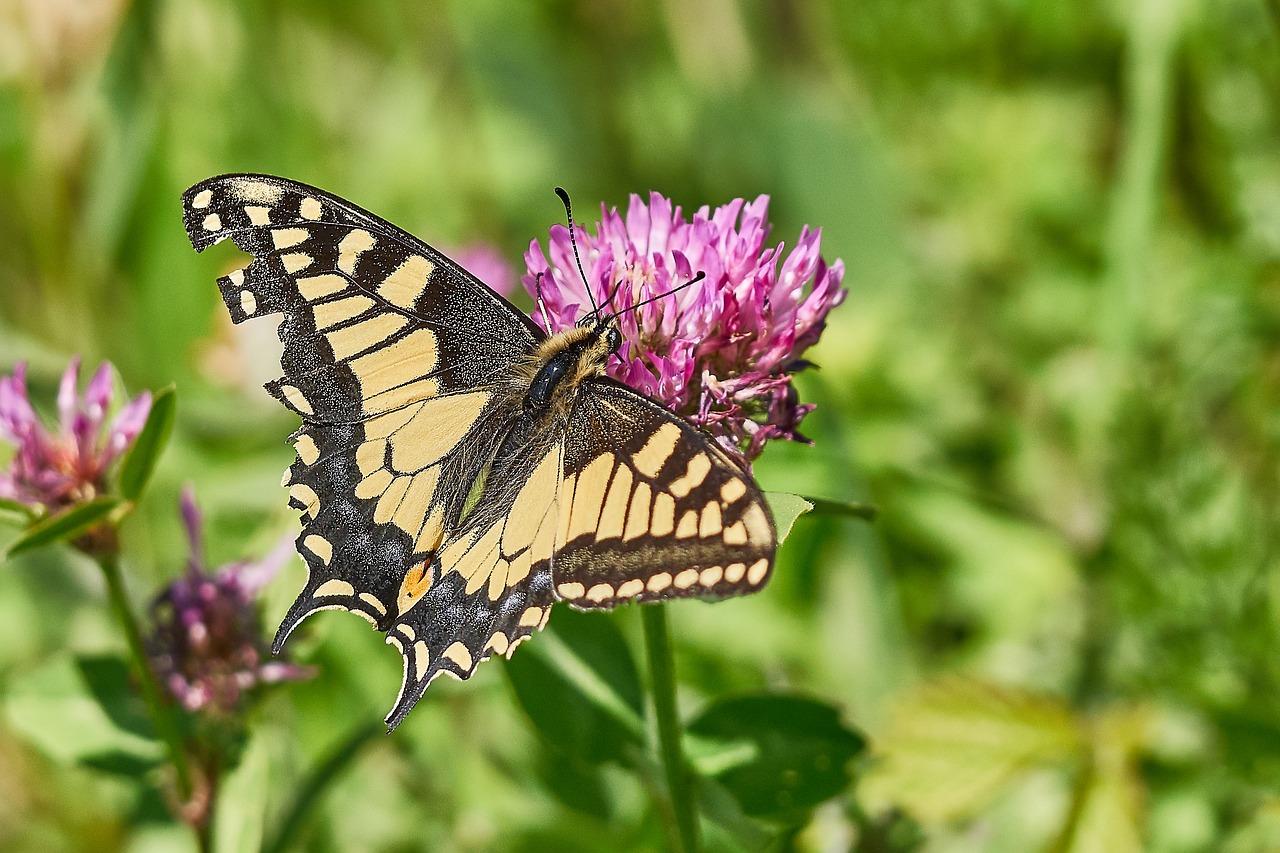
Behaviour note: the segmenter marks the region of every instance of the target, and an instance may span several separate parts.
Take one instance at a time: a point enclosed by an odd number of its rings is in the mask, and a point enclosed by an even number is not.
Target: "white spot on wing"
[[[283,189],[278,186],[254,179],[240,179],[232,182],[232,188],[235,194],[240,200],[270,206],[275,205],[283,195]]]
[[[584,586],[580,583],[568,583],[560,584],[557,589],[560,596],[565,599],[572,600],[582,597],[585,592]]]
[[[329,541],[318,535],[313,534],[304,538],[303,545],[325,564],[329,563],[332,558],[332,545]],[[350,584],[334,580],[316,590],[318,594],[327,584],[336,582],[343,584],[346,590],[343,594],[349,595],[354,591]],[[337,593],[325,593],[329,594],[339,594]]]
[[[444,651],[443,656],[452,661],[465,671],[471,669],[473,664],[472,656],[470,652],[464,644],[460,642],[455,642]]]
[[[354,587],[349,583],[340,579],[334,578],[323,583],[313,592],[313,597],[318,598],[332,596],[351,597],[354,593]],[[312,549],[311,539],[321,539],[317,536],[310,536],[305,544]]]

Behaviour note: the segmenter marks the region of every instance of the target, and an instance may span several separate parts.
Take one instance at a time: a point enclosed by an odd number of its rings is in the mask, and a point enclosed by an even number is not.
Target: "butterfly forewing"
[[[276,648],[300,620],[318,609],[343,608],[360,613],[385,630],[396,616],[398,592],[407,570],[426,561],[455,520],[477,473],[493,454],[518,399],[508,386],[511,366],[543,336],[527,318],[449,260],[407,233],[352,205],[314,188],[270,176],[232,175],[205,180],[184,193],[184,221],[193,244],[200,250],[229,237],[254,260],[218,280],[222,296],[235,322],[279,312],[283,378],[268,384],[268,391],[303,417],[303,426],[294,437],[298,458],[286,475],[292,505],[303,512],[304,527],[297,543],[310,568],[309,581],[280,627]]]
[[[762,495],[748,475],[705,435],[660,405],[609,379],[585,381],[581,398],[567,429],[564,474],[558,499],[562,508],[553,571],[556,596],[579,608],[610,608],[627,600],[654,601],[678,597],[716,598],[753,591],[765,583],[772,569],[777,537]]]

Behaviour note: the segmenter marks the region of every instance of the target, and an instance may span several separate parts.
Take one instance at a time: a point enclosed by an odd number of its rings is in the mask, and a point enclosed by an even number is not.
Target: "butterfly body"
[[[557,600],[582,609],[607,609],[626,601],[656,601],[679,597],[720,598],[762,587],[772,568],[776,535],[762,495],[748,474],[711,439],[662,405],[607,377],[606,370],[622,342],[614,320],[597,316],[552,336],[443,255],[387,222],[319,189],[268,175],[225,175],[204,181],[184,192],[184,225],[198,251],[228,237],[255,259],[218,280],[233,322],[279,313],[284,375],[266,389],[304,421],[292,440],[299,456],[284,477],[304,525],[297,546],[308,564],[309,579],[279,628],[276,650],[303,619],[322,609],[347,609],[369,619],[404,656],[404,684],[387,723],[397,725],[438,674],[467,678],[491,654],[506,654],[544,624]]]
[[[525,409],[534,412],[554,409],[567,418],[583,381],[604,375],[609,357],[617,352],[620,346],[620,338],[613,321],[601,320],[594,324],[576,327],[549,338],[541,344],[535,354],[537,368],[525,398]]]

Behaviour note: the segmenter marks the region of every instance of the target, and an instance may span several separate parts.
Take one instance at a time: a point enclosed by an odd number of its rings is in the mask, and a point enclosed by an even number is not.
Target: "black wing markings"
[[[344,199],[305,183],[258,173],[225,173],[199,182],[183,193],[184,221],[188,235],[197,251],[202,251],[229,236],[242,235],[258,229],[272,230],[299,225],[323,224],[352,228],[352,223],[321,218],[316,220],[307,219],[299,215],[287,222],[260,225],[252,224],[236,228],[209,231],[195,221],[207,208],[195,208],[191,202],[205,190],[211,191],[220,184],[241,183],[260,183],[287,193],[291,192],[319,200],[323,211],[324,203],[354,219],[360,227],[371,226],[406,249],[450,270],[454,275],[472,285],[477,292],[490,300],[497,314],[517,319],[535,342],[546,338],[546,333],[530,318],[504,298],[485,285],[458,264],[417,237],[380,217]],[[417,317],[418,321],[427,322],[426,318]],[[256,257],[258,253],[245,249]]]

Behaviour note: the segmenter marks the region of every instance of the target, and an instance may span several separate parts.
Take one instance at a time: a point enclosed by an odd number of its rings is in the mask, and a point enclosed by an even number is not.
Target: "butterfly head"
[[[574,332],[591,340],[584,361],[590,366],[600,368],[597,372],[603,373],[609,357],[619,352],[622,342],[622,337],[617,325],[617,318],[620,312],[606,313],[622,287],[622,281],[616,282],[603,304],[597,304],[593,295],[591,286],[582,264],[575,235],[576,227],[568,194],[562,187],[556,187],[555,191],[563,203],[568,221],[568,233],[576,265],[592,309],[577,320]],[[677,287],[635,303],[628,310],[634,310],[673,294],[704,279],[706,274],[700,270],[695,276]],[[572,337],[573,342],[582,341],[583,337]]]
[[[608,316],[601,318],[593,311],[578,321],[573,328],[549,337],[541,343],[530,361],[530,384],[526,399],[526,409],[541,410],[553,408],[557,401],[573,399],[582,381],[606,374],[609,359],[621,349],[622,337],[617,325],[616,317]]]
[[[593,312],[580,319],[574,332],[580,335],[580,360],[582,373],[598,375],[605,373],[610,358],[619,352],[623,343],[616,317],[610,316],[601,317]]]
[[[622,341],[622,336],[617,323],[617,315],[611,315],[601,316],[599,310],[594,310],[579,318],[574,325],[579,330],[585,330],[584,339],[591,342],[591,349],[597,349],[601,344],[604,348],[604,358],[617,353],[621,349]]]

